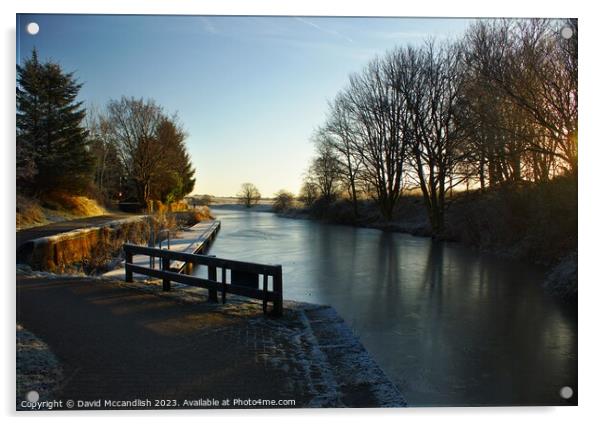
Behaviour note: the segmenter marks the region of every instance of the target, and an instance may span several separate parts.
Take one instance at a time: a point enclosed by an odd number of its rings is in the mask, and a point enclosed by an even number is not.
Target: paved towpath
[[[64,382],[58,392],[61,399],[86,400],[102,399],[131,400],[138,398],[183,400],[205,398],[232,398],[297,399],[297,406],[305,403],[300,394],[310,396],[301,379],[294,384],[287,378],[294,370],[283,370],[284,361],[273,363],[281,354],[291,351],[286,337],[270,330],[274,326],[290,326],[286,323],[263,317],[261,306],[247,303],[242,311],[233,304],[224,306],[205,302],[187,303],[126,287],[116,282],[102,282],[80,278],[58,278],[52,279],[17,276],[17,321],[48,344],[64,368]]]
[[[31,240],[43,237],[52,236],[58,234],[63,233],[82,228],[100,226],[114,220],[130,217],[133,215],[123,214],[110,214],[101,216],[89,217],[59,222],[51,223],[46,225],[20,230],[16,232],[16,248],[17,250],[25,243]]]

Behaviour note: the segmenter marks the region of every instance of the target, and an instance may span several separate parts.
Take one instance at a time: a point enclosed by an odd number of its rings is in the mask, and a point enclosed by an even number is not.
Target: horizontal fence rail
[[[268,303],[272,303],[271,313],[276,316],[282,316],[283,293],[282,288],[282,265],[268,265],[224,259],[211,256],[179,252],[130,244],[124,244],[124,250],[126,258],[125,267],[126,282],[133,282],[133,273],[163,279],[163,291],[170,291],[172,281],[192,286],[208,289],[210,301],[218,302],[218,292],[221,293],[222,304],[226,302],[226,293],[238,295],[260,300],[263,302],[263,312],[267,313]],[[175,271],[170,268],[171,261],[180,261],[191,264],[207,267],[207,278],[187,275]],[[161,261],[161,270],[137,265],[133,263],[133,255],[146,255],[150,257],[159,257]]]

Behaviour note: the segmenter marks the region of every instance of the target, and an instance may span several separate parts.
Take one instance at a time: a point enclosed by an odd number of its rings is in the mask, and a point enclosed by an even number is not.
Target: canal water
[[[285,299],[332,305],[344,319],[412,406],[491,405],[553,405],[574,404],[577,396],[567,402],[559,396],[560,387],[577,387],[577,322],[576,307],[561,302],[545,293],[541,288],[545,270],[531,265],[482,254],[458,244],[435,242],[428,238],[279,217],[272,213],[215,207],[213,211],[222,222],[221,229],[209,253],[225,258],[263,263],[282,264]]]

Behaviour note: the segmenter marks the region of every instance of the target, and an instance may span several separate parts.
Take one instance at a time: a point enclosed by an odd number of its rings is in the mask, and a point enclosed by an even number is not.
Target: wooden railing
[[[218,292],[220,292],[222,303],[225,303],[227,293],[243,296],[263,301],[263,312],[267,313],[268,303],[272,303],[271,315],[282,316],[283,293],[282,288],[282,265],[268,265],[237,261],[202,255],[185,253],[130,244],[125,244],[124,248],[126,259],[125,268],[126,282],[132,282],[134,273],[158,278],[163,280],[163,291],[170,291],[172,281],[192,286],[208,289],[210,301],[218,302]],[[180,261],[200,266],[207,267],[207,279],[180,273],[170,268],[170,261]],[[146,255],[150,257],[159,257],[161,261],[161,269],[148,268],[133,264],[133,255]]]

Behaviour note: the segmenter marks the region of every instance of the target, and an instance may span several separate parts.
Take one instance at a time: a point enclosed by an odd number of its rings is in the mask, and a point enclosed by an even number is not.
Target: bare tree
[[[465,139],[465,152],[464,161],[461,167],[465,172],[465,178],[469,179],[476,175],[482,190],[487,186],[493,186],[506,182],[520,182],[529,172],[526,167],[528,160],[528,145],[533,138],[537,136],[530,122],[516,106],[490,90],[486,83],[482,83],[479,76],[467,70],[462,81],[456,115],[459,131]]]
[[[403,70],[399,83],[411,115],[412,149],[411,161],[428,211],[433,234],[438,235],[443,232],[445,221],[444,217],[446,194],[451,187],[448,181],[456,166],[461,162],[463,151],[461,147],[463,140],[456,124],[455,115],[461,71],[459,50],[457,46],[448,44],[441,46],[430,40],[422,49],[405,48],[397,50],[395,55],[397,67]]]
[[[341,172],[340,163],[333,147],[333,143],[329,135],[323,132],[317,132],[314,136],[314,141],[317,153],[310,166],[308,173],[313,182],[315,183],[319,191],[320,198],[328,201],[332,201],[336,199],[338,195]]]
[[[319,196],[319,190],[317,185],[310,176],[305,176],[304,180],[297,199],[307,208],[311,207],[318,198]]]
[[[272,207],[274,211],[279,212],[285,211],[293,206],[294,201],[295,197],[293,193],[282,189],[275,194],[275,198]]]
[[[260,201],[261,195],[259,191],[256,186],[251,183],[243,183],[240,190],[237,195],[241,204],[249,208],[255,205]]]
[[[409,123],[410,115],[399,85],[401,70],[395,60],[394,55],[388,55],[383,59],[377,59],[371,62],[363,72],[350,76],[350,85],[343,93],[340,101],[354,122],[353,130],[347,134],[355,139],[349,145],[362,160],[363,169],[361,171],[367,182],[376,192],[376,199],[385,218],[391,220],[394,209],[401,195],[405,162],[410,140]]]
[[[576,20],[559,21],[536,19],[514,20],[481,21],[470,28],[466,36],[467,58],[474,75],[478,75],[483,86],[501,102],[511,105],[524,120],[529,120],[531,134],[522,133],[528,138],[523,141],[529,162],[531,175],[537,179],[546,179],[564,170],[574,173],[577,168],[577,36],[578,29]],[[562,26],[568,26],[574,33],[568,41],[559,35]]]
[[[91,105],[88,109],[85,120],[86,127],[88,132],[90,151],[95,159],[94,174],[94,181],[100,193],[109,198],[118,197],[121,190],[121,183],[124,173],[123,165],[119,154],[117,145],[111,133],[111,124],[104,112],[94,105]]]
[[[125,171],[127,181],[133,183],[138,199],[150,210],[152,206],[151,199],[159,200],[168,204],[181,199],[193,190],[195,182],[194,175],[195,171],[185,145],[186,134],[175,115],[167,116],[161,107],[152,100],[137,99],[123,97],[118,101],[110,101],[107,107],[107,115],[103,123],[106,127],[105,131],[115,147]]]
[[[148,207],[151,193],[151,182],[155,173],[159,171],[159,165],[163,159],[164,150],[165,146],[157,141],[157,130],[165,116],[161,107],[151,100],[138,99],[122,97],[119,101],[113,101],[109,102],[107,110],[111,136],[114,140],[128,177],[134,181],[137,187],[139,199]]]
[[[363,147],[362,140],[357,129],[355,128],[352,115],[349,107],[344,96],[339,94],[330,105],[329,117],[325,126],[321,131],[327,134],[326,138],[329,142],[336,153],[340,163],[341,177],[347,187],[353,205],[355,218],[358,218],[358,184],[363,168]]]
[[[348,189],[357,211],[358,186],[375,198],[384,217],[389,220],[405,186],[414,184],[420,187],[435,237],[445,231],[445,207],[454,187],[464,184],[467,191],[475,181],[483,188],[500,184],[517,184],[525,180],[538,181],[577,171],[577,20],[490,20],[475,24],[460,43],[427,41],[422,47],[399,48],[373,61],[359,73],[350,77],[348,86],[330,103],[328,118],[317,134],[316,157],[312,162],[309,182],[314,182],[324,196],[340,185]],[[567,39],[560,36],[561,27],[571,28],[572,36]]]

